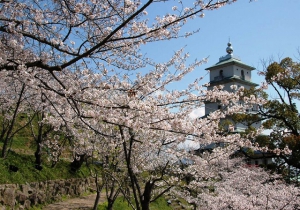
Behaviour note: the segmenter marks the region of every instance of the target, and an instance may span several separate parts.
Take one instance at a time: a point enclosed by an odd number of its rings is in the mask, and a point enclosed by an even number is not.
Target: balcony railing
[[[216,76],[215,78],[214,76],[214,81],[220,81],[224,79],[226,77],[222,76]],[[232,77],[237,78],[242,80],[246,80],[245,77],[235,75]]]
[[[225,76],[216,76],[215,78],[214,76],[214,81],[219,81],[225,78],[223,77]]]

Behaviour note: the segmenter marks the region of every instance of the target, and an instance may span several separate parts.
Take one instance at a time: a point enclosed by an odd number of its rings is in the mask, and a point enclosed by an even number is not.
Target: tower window
[[[244,72],[242,69],[241,73],[241,77],[244,81],[245,77]]]
[[[223,77],[223,70],[220,70],[219,75],[221,77]]]

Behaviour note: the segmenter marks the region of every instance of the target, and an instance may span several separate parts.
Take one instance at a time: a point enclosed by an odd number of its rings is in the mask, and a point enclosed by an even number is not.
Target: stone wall
[[[5,209],[10,209],[17,210],[28,209],[33,206],[39,204],[50,203],[61,200],[63,196],[68,196],[73,197],[78,196],[85,192],[89,191],[94,185],[94,178],[79,179],[75,179],[61,180],[51,180],[43,182],[37,182],[26,184],[6,184],[0,185],[0,210]]]

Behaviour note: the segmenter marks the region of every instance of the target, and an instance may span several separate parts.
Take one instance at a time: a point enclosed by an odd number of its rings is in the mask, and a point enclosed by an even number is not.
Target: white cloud
[[[192,151],[198,149],[199,149],[200,146],[198,142],[196,142],[191,139],[188,139],[178,145],[179,150],[180,149],[183,149],[187,151]]]
[[[198,108],[194,110],[189,114],[190,118],[194,119],[197,118],[201,117],[205,115],[205,107],[204,106],[199,108]]]

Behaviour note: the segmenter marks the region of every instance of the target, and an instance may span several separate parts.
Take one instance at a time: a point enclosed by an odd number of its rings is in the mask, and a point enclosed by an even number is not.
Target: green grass
[[[150,209],[153,210],[172,210],[172,209],[167,203],[166,199],[165,199],[162,197],[159,198],[154,202],[150,204]]]
[[[36,205],[38,206],[34,206],[30,208],[28,209],[30,210],[42,210],[43,206],[44,205]]]
[[[26,183],[49,180],[59,179],[80,178],[90,176],[88,168],[83,165],[81,169],[75,173],[70,173],[69,169],[70,161],[66,161],[60,160],[54,168],[51,168],[51,163],[47,161],[48,155],[46,151],[42,151],[42,165],[43,169],[40,171],[35,168],[34,160],[35,161],[34,153],[36,149],[36,143],[33,138],[30,126],[27,126],[15,134],[11,142],[9,142],[8,147],[10,150],[6,159],[0,158],[0,169],[1,173],[0,180],[0,184],[11,183],[17,183],[19,184]],[[26,114],[22,113],[17,116],[14,128],[14,131],[20,127],[25,125],[28,119]],[[69,150],[65,149],[61,156],[67,158],[72,157]],[[10,164],[19,168],[18,172],[13,172],[9,170]],[[32,122],[35,126],[37,123],[37,117],[35,117]],[[2,149],[3,143],[4,142],[0,142],[0,153]],[[2,122],[2,118],[0,115],[0,125]],[[36,132],[37,128],[35,127],[32,129]],[[55,135],[54,131],[51,135]],[[1,127],[0,132],[2,132]]]
[[[69,169],[70,162],[64,161],[63,160],[59,161],[55,167],[53,168],[50,167],[50,163],[45,162],[41,171],[35,169],[34,164],[34,160],[35,160],[33,155],[20,154],[10,151],[8,157],[5,159],[0,159],[0,169],[1,173],[0,180],[0,184],[14,183],[18,183],[18,184],[50,180],[61,179],[78,178],[87,177],[90,175],[87,167],[84,164],[81,169],[75,173],[71,173]],[[18,167],[18,172],[9,171],[9,166],[11,165]]]

